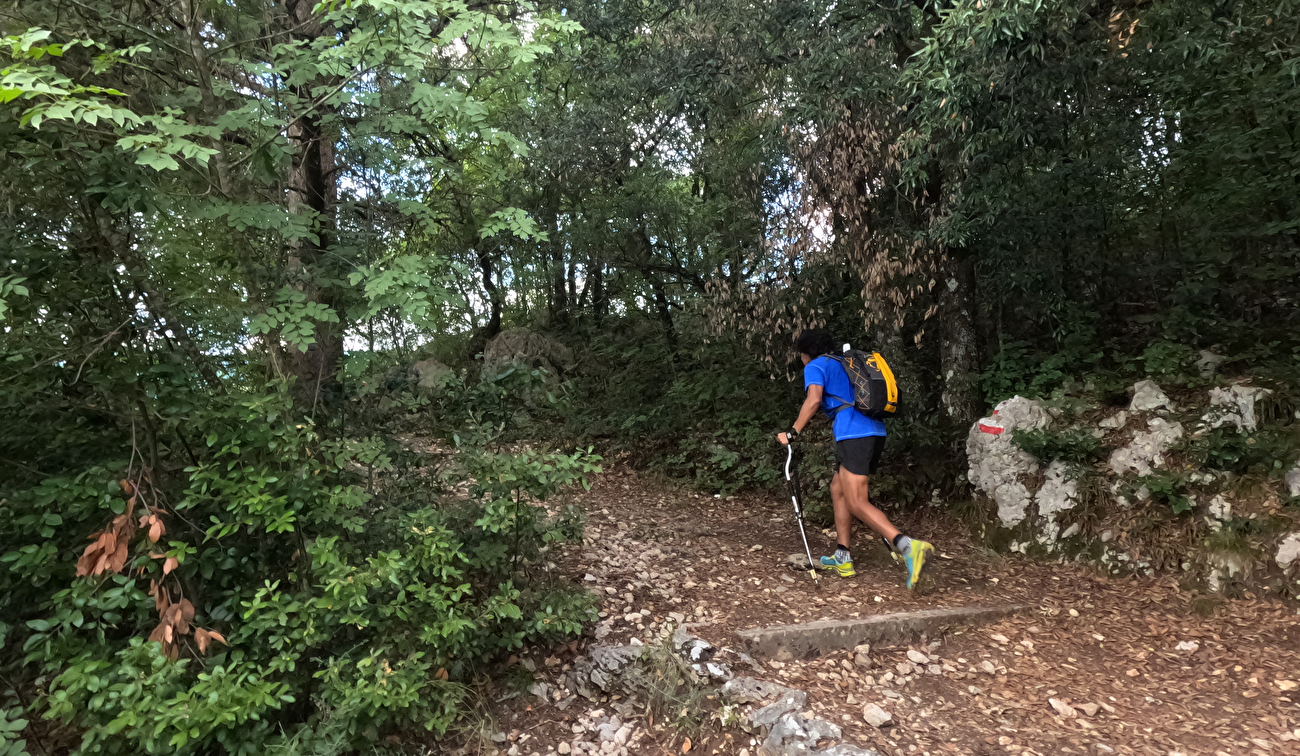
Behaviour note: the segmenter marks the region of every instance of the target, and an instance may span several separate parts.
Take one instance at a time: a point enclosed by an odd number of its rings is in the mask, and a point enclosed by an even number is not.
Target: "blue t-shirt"
[[[852,405],[854,399],[852,384],[841,363],[831,357],[823,355],[809,362],[804,368],[805,390],[812,385],[823,386],[822,409],[830,416],[833,410],[843,404],[840,399],[845,400],[850,406],[838,412],[833,418],[833,434],[835,441],[874,436],[886,436],[884,421],[869,418],[857,411]]]

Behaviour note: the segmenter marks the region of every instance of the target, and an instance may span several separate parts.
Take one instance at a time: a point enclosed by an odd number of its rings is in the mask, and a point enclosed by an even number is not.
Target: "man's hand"
[[[781,445],[788,445],[790,440],[788,434],[784,432],[776,434],[776,438]]]

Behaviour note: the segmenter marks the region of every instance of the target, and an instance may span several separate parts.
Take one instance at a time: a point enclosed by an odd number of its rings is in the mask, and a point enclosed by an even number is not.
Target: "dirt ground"
[[[1229,600],[1186,593],[1170,578],[1109,578],[1084,565],[1062,565],[996,555],[971,544],[954,521],[934,511],[896,519],[903,532],[934,542],[938,558],[925,591],[910,592],[882,542],[861,531],[854,544],[856,578],[822,577],[820,584],[786,566],[787,555],[802,550],[788,500],[772,495],[720,499],[665,487],[624,468],[599,475],[592,489],[575,498],[589,516],[585,543],[556,555],[556,569],[604,596],[596,643],[651,643],[667,627],[692,621],[694,632],[720,647],[738,647],[737,629],[940,607],[1016,604],[1032,607],[1011,619],[907,646],[871,649],[869,666],[861,666],[850,651],[814,661],[759,661],[760,669],[735,671],[808,691],[807,711],[842,726],[844,741],[890,754],[1264,754],[1300,753],[1300,618],[1295,607],[1264,599]],[[586,702],[561,710],[530,695],[508,701],[496,718],[509,739],[498,746],[519,756],[569,751],[584,739],[582,717],[609,716],[616,701]],[[683,734],[642,714],[624,718],[634,736],[624,746],[628,752],[683,753]],[[754,740],[735,728],[713,728],[689,745],[692,753],[754,754]],[[524,659],[544,682],[564,671],[582,644]],[[863,721],[864,704],[876,704],[892,715],[893,725],[878,729]],[[815,558],[834,548],[831,533],[809,529]]]

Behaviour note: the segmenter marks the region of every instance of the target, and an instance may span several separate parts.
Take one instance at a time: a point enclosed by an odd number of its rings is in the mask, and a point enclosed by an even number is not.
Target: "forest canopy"
[[[1292,0],[1020,0],[463,2],[411,0],[29,0],[0,7],[0,249],[0,397],[6,416],[0,452],[0,753],[262,753],[356,748],[402,730],[446,732],[463,716],[477,680],[522,644],[571,638],[592,615],[588,594],[543,575],[549,544],[581,538],[582,521],[563,496],[617,453],[715,493],[773,485],[772,438],[797,408],[792,335],[811,326],[890,354],[908,402],[886,491],[902,502],[964,487],[959,463],[965,430],[990,404],[1016,393],[1117,392],[1138,376],[1184,381],[1202,349],[1222,355],[1227,365],[1300,385],[1300,5]],[[510,368],[484,359],[490,342],[521,327],[566,346],[573,359]],[[412,366],[430,359],[446,370],[429,383]]]

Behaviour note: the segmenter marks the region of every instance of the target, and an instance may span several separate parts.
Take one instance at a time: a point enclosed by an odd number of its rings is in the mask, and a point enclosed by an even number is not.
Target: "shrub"
[[[186,429],[206,446],[183,471],[154,471],[129,455],[6,493],[0,524],[6,570],[0,577],[0,614],[17,624],[0,628],[5,679],[49,681],[33,712],[83,733],[81,751],[105,753],[263,753],[291,742],[301,749],[325,739],[351,749],[407,727],[443,732],[455,721],[467,683],[486,663],[530,641],[559,638],[579,632],[592,604],[586,594],[529,580],[526,572],[552,542],[580,538],[581,519],[552,503],[557,493],[600,469],[588,450],[559,454],[536,450],[513,455],[472,448],[465,453],[477,482],[468,500],[456,501],[372,480],[393,470],[382,439],[329,437],[309,423],[293,423],[284,391],[261,394],[215,398],[185,418]]]
[[[1034,430],[1017,429],[1012,430],[1012,440],[1020,448],[1044,463],[1059,460],[1084,465],[1095,463],[1101,459],[1104,451],[1100,440],[1084,428],[1072,428],[1057,430],[1046,428]]]

